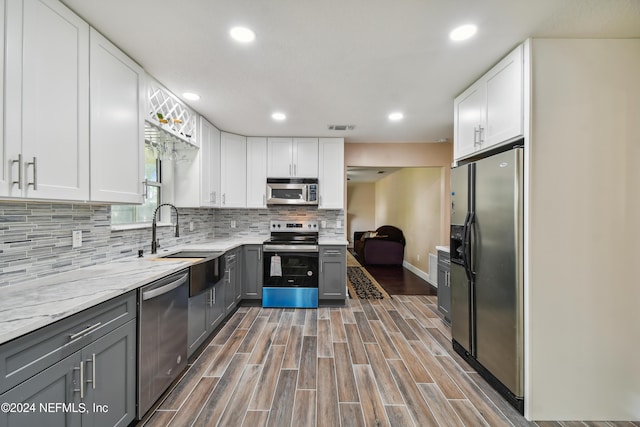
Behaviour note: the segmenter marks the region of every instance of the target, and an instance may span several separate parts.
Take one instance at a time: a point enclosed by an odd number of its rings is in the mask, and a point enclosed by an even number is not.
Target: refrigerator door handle
[[[463,241],[464,249],[464,259],[465,269],[467,272],[467,276],[470,281],[473,281],[475,277],[475,273],[473,269],[472,262],[472,256],[471,233],[473,225],[475,222],[475,212],[469,212],[467,217],[467,221],[465,224]]]
[[[467,212],[465,218],[462,232],[461,251],[462,258],[461,260],[464,267],[466,276],[469,281],[471,281],[470,271],[468,267],[467,254],[468,250],[467,241],[467,234],[469,223],[470,212]]]

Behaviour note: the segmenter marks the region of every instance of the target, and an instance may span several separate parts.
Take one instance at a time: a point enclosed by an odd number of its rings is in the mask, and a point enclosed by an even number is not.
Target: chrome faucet
[[[154,212],[153,216],[152,225],[152,235],[151,250],[151,254],[156,254],[158,245],[157,243],[156,232],[157,225],[156,220],[156,215],[158,210],[163,206],[171,206],[175,210],[176,214],[176,220],[175,237],[179,237],[179,216],[178,209],[174,205],[167,203],[162,204],[158,205]]]

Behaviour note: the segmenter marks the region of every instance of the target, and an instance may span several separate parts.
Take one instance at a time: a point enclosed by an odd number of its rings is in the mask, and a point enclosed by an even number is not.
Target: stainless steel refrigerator
[[[462,356],[499,392],[522,413],[524,408],[523,339],[523,148],[516,148],[451,169],[451,294],[452,302],[451,325],[453,348]]]

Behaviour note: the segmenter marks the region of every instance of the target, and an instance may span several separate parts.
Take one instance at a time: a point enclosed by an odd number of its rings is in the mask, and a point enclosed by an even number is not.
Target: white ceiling
[[[71,8],[138,62],[152,75],[178,96],[187,90],[201,94],[201,101],[186,102],[222,130],[250,136],[344,136],[347,142],[432,142],[453,137],[453,98],[519,43],[530,37],[640,37],[640,0],[250,0],[62,0]],[[454,26],[474,22],[479,28],[476,38],[462,43],[451,42],[447,35]],[[228,32],[233,25],[250,26],[258,38],[250,45],[239,45],[230,39]],[[354,124],[355,130],[338,132],[327,130],[328,124]],[[404,112],[404,120],[394,123],[387,121],[387,114],[397,110]],[[270,117],[275,110],[286,112],[286,122],[276,123]]]

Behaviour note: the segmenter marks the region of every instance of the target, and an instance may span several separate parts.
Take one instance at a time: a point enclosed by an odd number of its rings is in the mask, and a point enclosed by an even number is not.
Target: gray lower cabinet
[[[319,261],[319,300],[340,300],[344,301],[346,298],[346,246],[335,246],[320,246]]]
[[[449,323],[451,322],[451,295],[450,272],[450,254],[447,252],[438,250],[438,290],[437,294],[438,298],[438,309],[444,316],[445,320]]]
[[[242,264],[239,255],[241,254],[241,250],[236,248],[225,253],[225,263],[226,269],[224,279],[224,289],[225,313],[227,314],[231,312],[242,298],[242,281],[241,272],[238,266]]]
[[[263,268],[262,249],[262,245],[245,245],[243,248],[243,265],[242,288],[242,295],[244,299],[262,299]]]
[[[189,298],[188,319],[188,356],[191,356],[210,335],[225,317],[224,279],[210,289],[198,295]]]
[[[104,303],[0,346],[0,368],[7,381],[2,381],[0,401],[21,406],[22,412],[10,411],[0,413],[0,426],[4,427],[45,425],[52,426],[128,426],[135,417],[136,365],[136,333],[135,292]],[[16,385],[15,378],[22,378]]]

